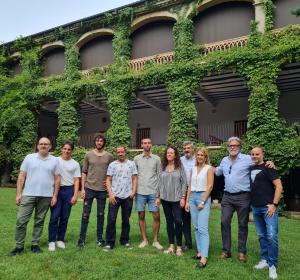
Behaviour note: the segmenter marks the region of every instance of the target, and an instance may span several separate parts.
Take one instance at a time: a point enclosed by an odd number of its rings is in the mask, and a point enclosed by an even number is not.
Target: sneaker
[[[41,248],[40,249],[39,245],[32,245],[31,247],[31,251],[36,254],[39,254],[43,252]]]
[[[57,241],[56,243],[57,247],[61,249],[65,249],[65,243],[62,241]]]
[[[262,269],[268,267],[268,264],[266,260],[263,259],[259,261],[260,262],[253,267],[256,269]]]
[[[8,256],[16,256],[24,252],[24,248],[22,247],[20,248],[16,247],[15,249],[8,253]]]
[[[273,279],[277,279],[277,274],[276,267],[273,265],[269,267],[269,278]]]
[[[162,250],[163,248],[163,246],[157,241],[155,242],[154,243],[153,241],[152,246],[159,250]]]
[[[55,251],[56,247],[55,242],[49,242],[48,247],[48,251]]]
[[[101,241],[97,241],[97,246],[102,247],[106,246],[105,245],[105,241],[103,240],[99,240]]]
[[[128,241],[128,243],[122,244],[125,248],[132,249],[131,245]]]
[[[147,241],[143,241],[139,244],[138,248],[146,248],[144,247],[148,246],[148,242]]]
[[[112,247],[110,245],[106,245],[105,247],[104,245],[103,251],[108,252],[112,250]]]
[[[77,246],[78,249],[83,249],[85,245],[85,242],[81,241],[78,241]]]

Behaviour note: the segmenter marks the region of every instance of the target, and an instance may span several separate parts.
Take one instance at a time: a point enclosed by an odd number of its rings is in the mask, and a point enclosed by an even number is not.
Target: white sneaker
[[[269,267],[269,278],[273,279],[277,279],[277,274],[276,267],[273,265]]]
[[[164,249],[163,248],[163,246],[157,241],[155,242],[153,242],[152,246],[160,250]]]
[[[56,245],[55,247],[55,242],[49,242],[48,246],[48,250],[51,251],[55,251]]]
[[[138,248],[146,248],[144,247],[148,246],[148,242],[147,241],[143,241],[139,244]]]
[[[256,269],[262,269],[268,267],[268,264],[266,260],[263,259],[259,261],[260,262],[253,267]]]
[[[61,249],[65,249],[65,243],[62,241],[57,241],[56,243],[57,247]]]

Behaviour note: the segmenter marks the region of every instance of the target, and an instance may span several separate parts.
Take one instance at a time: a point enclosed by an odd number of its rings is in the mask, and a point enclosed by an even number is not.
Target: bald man
[[[39,241],[42,233],[45,217],[50,205],[55,206],[60,183],[60,177],[58,173],[58,159],[50,154],[51,144],[49,138],[41,138],[38,143],[37,148],[38,152],[27,155],[21,165],[17,182],[16,197],[16,204],[19,208],[16,224],[16,231],[15,235],[16,245],[15,249],[9,253],[9,256],[15,256],[23,252],[26,234],[27,225],[34,210],[35,210],[34,225],[32,236],[31,250],[34,254],[43,252],[39,246]]]

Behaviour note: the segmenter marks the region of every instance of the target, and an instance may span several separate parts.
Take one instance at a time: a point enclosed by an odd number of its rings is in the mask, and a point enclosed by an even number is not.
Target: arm
[[[216,176],[220,176],[223,175],[224,161],[225,158],[223,158],[219,166],[215,168],[216,167],[212,167],[214,172]]]
[[[75,205],[77,201],[78,196],[79,186],[80,179],[79,177],[75,177],[74,180],[74,194],[71,200],[71,205]]]
[[[16,205],[19,206],[21,202],[22,192],[26,177],[26,172],[24,171],[20,171],[19,175],[18,176],[17,182],[16,195]]]
[[[202,201],[205,203],[210,196],[213,188],[214,178],[214,171],[212,167],[211,166],[208,170],[207,179],[207,189],[203,197]],[[201,202],[198,206],[198,210],[200,210],[204,208],[205,204],[201,204]]]
[[[190,211],[190,202],[189,204],[191,191],[192,176],[192,172],[191,170],[190,178],[190,182],[188,188],[187,194],[185,207],[185,211],[188,212]]]
[[[60,187],[61,176],[59,175],[55,175],[54,178],[54,191],[53,196],[51,200],[50,206],[52,207],[56,204],[57,200],[57,198]]]
[[[269,204],[267,205],[268,209],[267,213],[266,214],[267,217],[272,217],[274,214],[276,210],[276,206],[274,204],[278,204],[280,200],[281,194],[283,189],[282,184],[280,179],[276,179],[272,181],[275,187],[275,192],[273,200],[273,204]]]
[[[156,202],[155,200],[156,207],[159,207],[160,205],[160,193],[161,177],[161,172],[158,176],[158,183],[156,191]]]
[[[181,190],[180,207],[183,208],[184,208],[185,204],[186,190],[187,183],[186,180],[186,175],[183,169],[181,169],[180,172],[181,177],[180,175]]]
[[[132,192],[130,196],[131,199],[133,199],[136,193],[137,181],[137,175],[133,175],[132,178]]]
[[[81,178],[81,198],[84,199],[85,199],[85,191],[86,177],[88,176],[84,173],[82,173]]]
[[[106,183],[107,191],[109,195],[110,204],[111,202],[114,206],[116,203],[116,201],[115,196],[112,191],[112,176],[110,176],[108,175],[106,179]]]

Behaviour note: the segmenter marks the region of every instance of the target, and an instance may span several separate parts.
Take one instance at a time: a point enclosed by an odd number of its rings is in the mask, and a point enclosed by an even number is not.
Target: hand
[[[76,204],[77,200],[77,193],[76,195],[74,194],[71,200],[71,204],[72,206]]]
[[[82,189],[81,192],[81,198],[84,199],[85,199],[85,189]]]
[[[180,201],[180,208],[184,208],[185,204],[185,198],[181,198]]]
[[[130,199],[133,199],[135,196],[135,192],[132,192],[130,196],[129,195]]]
[[[113,194],[109,194],[109,200],[112,205],[115,205],[117,202],[114,195]]]
[[[275,165],[273,161],[267,161],[265,165],[267,167],[275,169]]]
[[[204,208],[204,204],[200,204],[202,203],[198,204],[198,210],[200,211]]]
[[[22,196],[20,195],[16,195],[16,204],[18,207],[21,203],[21,200]]]
[[[156,198],[156,199],[155,203],[157,208],[161,207],[160,206],[160,198]]]
[[[276,208],[273,204],[269,204],[267,205],[268,209],[266,213],[267,218],[268,217],[270,217],[274,216],[275,210],[276,212]]]
[[[51,207],[55,206],[55,205],[57,201],[57,197],[55,196],[53,196],[51,200],[50,205]]]
[[[190,204],[187,202],[185,206],[185,211],[188,212],[190,211]]]
[[[107,189],[106,180],[103,180],[103,186],[106,191]]]

